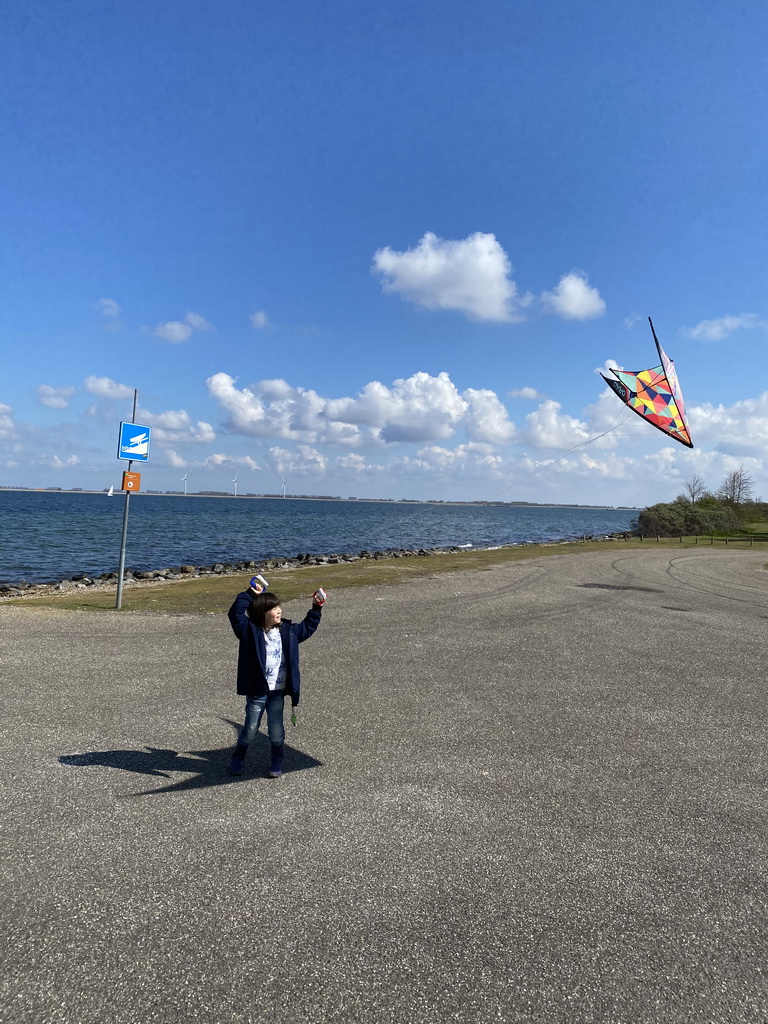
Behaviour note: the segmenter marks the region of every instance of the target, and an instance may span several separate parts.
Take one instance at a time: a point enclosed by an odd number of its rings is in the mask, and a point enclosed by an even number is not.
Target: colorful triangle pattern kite
[[[653,325],[649,318],[661,365],[645,370],[634,372],[611,369],[616,379],[609,378],[602,374],[604,380],[628,407],[661,431],[688,447],[693,448],[686,417],[683,398],[673,361],[666,354],[657,339]]]

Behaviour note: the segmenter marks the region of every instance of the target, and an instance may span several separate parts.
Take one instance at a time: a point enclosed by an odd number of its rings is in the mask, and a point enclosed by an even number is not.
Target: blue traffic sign
[[[149,454],[151,427],[132,423],[121,422],[117,457],[120,459],[145,463],[149,461]]]

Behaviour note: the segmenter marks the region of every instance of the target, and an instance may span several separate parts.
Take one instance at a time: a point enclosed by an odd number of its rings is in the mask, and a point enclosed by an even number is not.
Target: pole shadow
[[[147,747],[142,750],[121,749],[62,755],[58,759],[61,764],[76,767],[104,766],[133,773],[172,780],[172,773],[179,772],[192,776],[160,787],[125,795],[132,797],[193,790],[230,784],[260,777],[268,782],[267,770],[270,756],[270,746],[267,736],[259,732],[249,748],[243,776],[233,776],[227,771],[234,746],[179,752],[170,748]],[[322,762],[285,743],[284,774],[322,766]],[[221,719],[233,728],[236,738],[241,725],[229,719]]]

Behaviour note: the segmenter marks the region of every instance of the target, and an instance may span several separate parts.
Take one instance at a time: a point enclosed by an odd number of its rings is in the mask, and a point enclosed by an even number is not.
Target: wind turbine
[[[282,496],[284,500],[286,496],[286,485],[284,475],[282,478]]]
[[[185,474],[181,479],[184,484],[184,496],[187,496],[187,478],[188,474],[186,471]]]
[[[237,476],[236,474],[233,480],[234,489],[233,493],[236,498],[237,494]]]

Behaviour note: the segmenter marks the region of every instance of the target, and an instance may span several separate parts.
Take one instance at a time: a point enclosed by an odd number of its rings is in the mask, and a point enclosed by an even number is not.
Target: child
[[[230,774],[241,775],[248,746],[257,732],[262,715],[266,709],[271,752],[269,776],[278,779],[282,774],[285,732],[283,723],[284,699],[286,693],[290,696],[293,708],[298,705],[300,697],[299,644],[310,637],[319,625],[325,596],[322,590],[315,591],[312,606],[300,625],[283,618],[279,598],[259,585],[254,578],[249,589],[238,594],[227,615],[239,642],[237,678],[237,693],[247,697],[245,718],[229,768]]]

